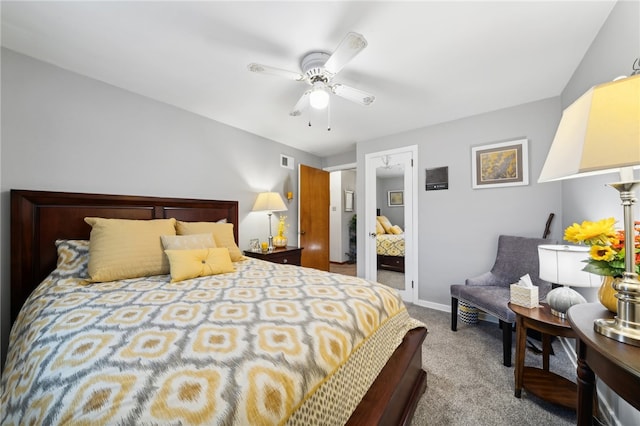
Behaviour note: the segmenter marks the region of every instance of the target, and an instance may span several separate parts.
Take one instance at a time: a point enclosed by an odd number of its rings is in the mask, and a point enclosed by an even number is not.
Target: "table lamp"
[[[617,293],[618,315],[612,320],[599,319],[594,322],[595,331],[612,339],[640,347],[640,282],[635,272],[633,204],[637,201],[633,192],[640,182],[634,179],[634,170],[640,163],[640,74],[594,86],[563,111],[561,119],[538,182],[545,182],[620,171],[620,182],[608,184],[619,191],[624,213],[625,257],[625,271],[621,280],[613,284]]]
[[[539,261],[539,275],[540,279],[563,286],[552,289],[547,295],[547,301],[553,314],[561,318],[566,318],[566,313],[570,306],[580,303],[586,303],[585,298],[579,293],[569,287],[600,287],[602,279],[600,276],[583,271],[585,265],[584,261],[589,258],[589,250],[586,246],[563,245],[539,245],[538,249]]]
[[[251,211],[268,211],[269,225],[268,248],[270,252],[274,249],[271,222],[272,213],[276,211],[286,211],[288,210],[281,195],[276,192],[265,192],[259,194]]]

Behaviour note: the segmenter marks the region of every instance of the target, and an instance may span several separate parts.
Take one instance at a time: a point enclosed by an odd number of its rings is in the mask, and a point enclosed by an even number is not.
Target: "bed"
[[[376,222],[376,242],[377,268],[380,269],[404,273],[405,267],[404,256],[405,258],[405,242],[404,233],[400,227],[392,224],[386,216],[381,215],[377,211]]]
[[[403,234],[378,234],[376,238],[377,268],[380,269],[404,273],[405,239]]]
[[[389,288],[356,278],[288,265],[278,265],[253,258],[233,262],[234,272],[170,282],[173,274],[88,284],[57,265],[61,258],[59,247],[67,241],[88,241],[92,228],[83,220],[88,217],[153,220],[172,218],[185,222],[226,222],[233,225],[233,239],[238,242],[238,202],[226,201],[11,190],[11,317],[14,322],[1,387],[1,424],[88,422],[99,424],[408,424],[418,400],[426,388],[426,374],[422,368],[422,344],[427,332],[423,325],[409,318],[401,301]],[[371,330],[370,336],[348,325],[357,323]],[[132,321],[138,312],[144,320]]]

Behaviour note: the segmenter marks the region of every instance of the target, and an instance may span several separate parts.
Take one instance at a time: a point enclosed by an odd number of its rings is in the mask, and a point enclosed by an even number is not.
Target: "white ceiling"
[[[616,2],[608,1],[467,1],[440,1],[404,2],[381,1],[281,2],[268,1],[132,2],[2,2],[2,45],[18,52],[241,129],[324,157],[352,150],[355,143],[455,119],[560,95]],[[333,80],[374,94],[377,98],[371,106],[363,106],[332,96],[330,133],[326,129],[326,115],[311,116],[313,126],[308,127],[309,116],[291,117],[289,112],[307,86],[303,83],[249,72],[246,65],[254,62],[298,72],[300,59],[310,51],[332,52],[349,30],[363,34],[369,44]]]

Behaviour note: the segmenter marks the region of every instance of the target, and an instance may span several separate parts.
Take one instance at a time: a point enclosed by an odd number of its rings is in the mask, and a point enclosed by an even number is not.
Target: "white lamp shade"
[[[640,165],[640,74],[593,87],[568,107],[564,111],[554,139],[539,178],[538,182],[544,182],[603,173],[616,172],[621,168]]]
[[[599,287],[602,281],[602,277],[582,270],[585,266],[585,262],[589,257],[589,249],[584,246],[562,245],[538,245],[539,265],[539,275],[540,279],[553,283],[565,286],[580,287]]]
[[[275,192],[265,192],[259,194],[251,211],[267,211],[271,212],[278,211],[284,211],[288,210],[284,202],[282,197],[279,193]]]

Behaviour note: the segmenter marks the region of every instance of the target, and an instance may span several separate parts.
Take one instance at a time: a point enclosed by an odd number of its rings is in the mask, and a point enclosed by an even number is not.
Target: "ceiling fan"
[[[310,52],[301,59],[301,73],[255,63],[248,64],[248,69],[253,72],[274,75],[297,81],[302,81],[312,86],[304,92],[295,105],[290,113],[291,116],[299,116],[308,105],[316,109],[325,109],[329,103],[330,94],[334,94],[343,98],[366,106],[372,104],[376,97],[361,90],[333,82],[333,78],[344,66],[367,46],[367,40],[361,35],[354,32],[349,32],[331,55],[325,52]]]

